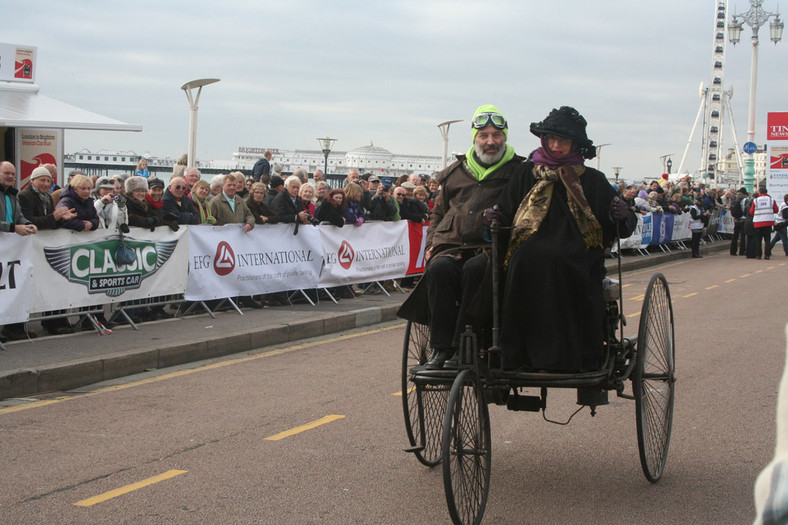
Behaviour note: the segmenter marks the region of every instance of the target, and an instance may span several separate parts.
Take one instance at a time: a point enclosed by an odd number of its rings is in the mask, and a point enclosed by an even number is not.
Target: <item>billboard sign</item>
[[[0,81],[31,83],[35,83],[36,61],[37,48],[33,46],[25,46],[0,43]]]

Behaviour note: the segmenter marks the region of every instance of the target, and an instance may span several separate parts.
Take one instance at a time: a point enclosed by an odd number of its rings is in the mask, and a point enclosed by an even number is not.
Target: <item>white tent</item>
[[[142,125],[124,123],[38,94],[39,89],[37,85],[19,84],[0,82],[0,127],[27,128],[44,128],[90,130],[121,131],[142,131]]]

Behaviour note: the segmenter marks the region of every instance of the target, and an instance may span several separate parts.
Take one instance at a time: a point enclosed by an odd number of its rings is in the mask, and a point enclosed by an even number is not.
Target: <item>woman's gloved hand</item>
[[[616,220],[624,220],[627,216],[628,210],[625,202],[617,196],[611,201],[610,209],[610,213],[612,217]]]

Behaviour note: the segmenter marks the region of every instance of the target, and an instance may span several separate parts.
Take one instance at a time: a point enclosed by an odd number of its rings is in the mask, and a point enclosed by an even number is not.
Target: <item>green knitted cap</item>
[[[474,113],[473,118],[482,113],[497,113],[505,117],[499,109],[493,105],[487,105],[483,105],[478,107]],[[477,135],[479,130],[472,126],[472,143],[475,143],[475,139]],[[508,141],[508,127],[502,130]]]

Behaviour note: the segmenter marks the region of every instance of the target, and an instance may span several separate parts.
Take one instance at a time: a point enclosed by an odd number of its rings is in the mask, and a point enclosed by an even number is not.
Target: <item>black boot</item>
[[[425,370],[438,370],[442,369],[447,359],[451,358],[454,353],[453,349],[435,349],[432,356],[425,365]]]

